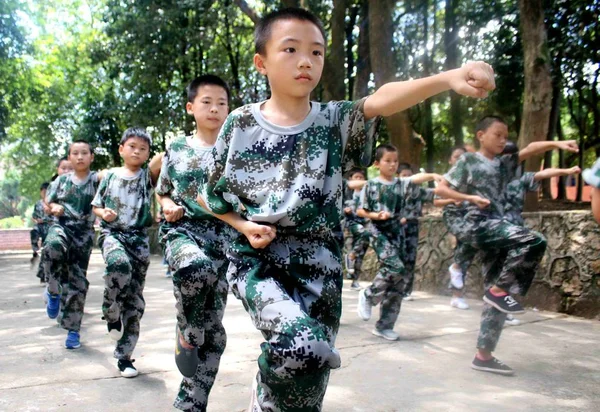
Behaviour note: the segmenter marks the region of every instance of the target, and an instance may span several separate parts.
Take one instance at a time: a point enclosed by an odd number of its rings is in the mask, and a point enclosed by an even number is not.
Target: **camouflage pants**
[[[363,259],[366,252],[369,246],[370,238],[368,231],[365,229],[364,225],[357,223],[352,223],[347,228],[349,235],[345,237],[345,252],[354,255],[354,272],[352,275],[352,280],[357,280],[360,278]]]
[[[404,230],[404,259],[403,261],[408,278],[408,284],[405,289],[404,296],[408,296],[412,294],[415,274],[415,267],[418,249],[419,233],[419,223],[418,218],[414,220],[408,220],[406,224],[403,226]]]
[[[130,359],[138,340],[140,331],[140,321],[145,311],[145,303],[143,292],[147,270],[149,265],[149,252],[148,237],[145,231],[133,230],[126,232],[112,231],[104,228],[101,233],[99,240],[106,265],[104,279],[105,285],[102,308],[104,319],[108,322],[116,322],[120,317],[123,325],[123,335],[116,345],[114,357],[118,359]]]
[[[500,338],[506,318],[506,314],[498,310],[494,307],[484,302],[481,318],[480,329],[477,340],[477,348],[487,350],[491,352],[494,351]],[[482,270],[484,277],[484,289],[487,290],[495,284],[500,273],[506,256],[506,252],[499,253],[493,250],[485,253],[482,259],[483,263]]]
[[[220,221],[206,220],[185,220],[172,224],[164,222],[160,230],[161,241],[164,245],[165,257],[173,272],[174,295],[176,299],[177,319],[178,328],[187,342],[197,347],[200,360],[195,376],[191,378],[183,378],[174,406],[181,410],[202,412],[206,410],[209,395],[217,375],[222,354],[226,346],[226,334],[222,321],[227,299],[228,288],[226,277],[228,262],[225,253],[232,235],[232,229]]]
[[[62,328],[72,331],[80,331],[86,297],[89,286],[87,278],[87,270],[93,245],[94,229],[87,224],[76,224],[66,221],[61,221],[61,223],[52,225],[49,230],[43,249],[43,262],[45,275],[48,280],[48,290],[50,294],[59,294],[63,288],[64,302],[61,298],[62,312],[60,323]]]
[[[49,229],[49,225],[45,223],[36,224],[30,232],[30,237],[32,249],[33,252],[39,252],[39,241],[43,244],[47,235]]]
[[[374,306],[380,303],[380,317],[376,324],[377,330],[393,329],[399,315],[404,294],[409,283],[409,277],[403,262],[404,253],[403,232],[400,224],[379,225],[371,223],[369,227],[372,241],[372,246],[376,253],[379,261],[379,269],[373,282],[365,291],[365,295],[370,304]]]
[[[259,371],[256,378],[258,402],[262,412],[316,412],[321,411],[331,369],[339,367],[340,359],[335,344],[341,313],[342,270],[340,248],[331,233],[294,234],[278,231],[277,236],[269,246],[261,250],[253,249],[242,235],[232,245],[229,256],[231,262],[228,273],[228,280],[236,297],[241,299],[255,326],[262,333],[265,340],[261,345],[261,353],[258,359]]]

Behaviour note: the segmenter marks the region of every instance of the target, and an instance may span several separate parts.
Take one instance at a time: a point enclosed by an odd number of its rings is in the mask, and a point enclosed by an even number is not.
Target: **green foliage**
[[[6,229],[23,228],[27,227],[26,222],[25,224],[24,219],[19,216],[14,216],[12,217],[11,217],[0,219],[0,229]]]

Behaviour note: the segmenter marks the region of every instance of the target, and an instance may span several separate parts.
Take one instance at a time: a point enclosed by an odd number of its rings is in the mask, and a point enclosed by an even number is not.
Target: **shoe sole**
[[[197,348],[190,350],[183,347],[180,344],[178,328],[176,326],[176,340],[175,357],[176,365],[179,371],[184,377],[191,378],[195,376],[199,363],[198,353]],[[184,352],[192,352],[191,356],[186,356]],[[193,365],[195,362],[195,367],[189,365]]]
[[[362,300],[366,301],[366,296],[364,296],[364,292],[362,290],[361,292],[363,293],[359,293],[359,295],[358,300],[359,300],[357,309],[357,313],[359,317],[360,318],[364,321],[368,321],[370,319],[371,315],[363,314],[361,310],[361,306],[364,306],[361,304]],[[367,303],[369,302],[364,302]]]
[[[470,308],[470,306],[465,307],[461,307],[451,303],[451,307],[461,310],[469,310]]]
[[[108,333],[111,339],[115,341],[119,341],[123,336],[123,330],[119,331],[121,332],[115,331],[117,330],[113,330],[109,332]],[[123,329],[123,326],[122,328]]]
[[[525,310],[512,311],[501,308],[499,305],[487,298],[487,296],[484,296],[482,300],[495,308],[501,312],[508,314],[524,314]]]
[[[392,338],[387,337],[381,333],[375,330],[371,332],[374,335],[385,339],[389,341],[397,341],[401,338],[397,337],[392,339]]]
[[[471,364],[471,368],[475,370],[491,373],[497,374],[505,376],[509,376],[514,375],[514,371],[507,371],[490,368],[489,368],[478,366]]]
[[[137,376],[139,374],[137,370],[134,372],[129,372],[129,373],[125,371],[121,372],[121,376],[125,378],[133,378]]]
[[[81,344],[80,344],[76,346],[70,346],[65,344],[65,348],[69,350],[72,350],[81,348]]]

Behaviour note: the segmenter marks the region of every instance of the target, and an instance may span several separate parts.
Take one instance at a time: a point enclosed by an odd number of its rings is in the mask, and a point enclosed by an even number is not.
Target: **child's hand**
[[[268,246],[276,236],[276,228],[270,225],[260,224],[250,221],[246,221],[242,227],[242,233],[246,236],[249,241],[251,246],[256,249],[262,249]]]
[[[581,168],[578,166],[577,166],[570,168],[565,171],[565,175],[567,176],[575,174],[576,175],[581,173]]]
[[[350,207],[345,207],[344,209],[344,213],[349,215],[350,214],[352,213],[352,208]]]
[[[167,222],[175,222],[181,219],[184,215],[184,211],[183,207],[176,204],[172,204],[168,205],[163,205],[163,213]]]
[[[382,211],[378,212],[376,220],[387,220],[391,218],[391,214],[389,212],[385,211]]]
[[[58,217],[58,216],[62,216],[64,213],[64,207],[60,205],[56,204],[54,204],[50,206],[50,210],[51,214]]]
[[[403,217],[403,218],[400,219],[400,223],[403,225],[405,225],[407,223],[407,219]]]
[[[488,92],[495,89],[494,71],[490,65],[481,61],[470,62],[455,71],[450,72],[452,75],[449,81],[450,88],[458,93],[466,96],[478,98],[484,98],[488,96]]]
[[[433,177],[433,179],[436,183],[440,183],[445,178],[441,175],[436,173],[432,173]]]
[[[569,151],[570,152],[577,153],[579,152],[579,148],[577,143],[576,140],[568,140],[566,141],[560,141],[556,142],[557,144],[557,148],[561,150]]]
[[[462,201],[460,200],[455,200],[454,203],[456,206],[460,206],[462,205]]]
[[[486,208],[490,205],[490,201],[489,200],[479,196],[473,196],[473,197],[470,202],[474,204],[481,209],[485,209]]]
[[[102,219],[107,222],[113,222],[117,217],[117,213],[113,210],[109,208],[105,208],[102,215]]]
[[[45,214],[50,215],[51,213],[51,209],[45,202],[43,205],[43,210]]]

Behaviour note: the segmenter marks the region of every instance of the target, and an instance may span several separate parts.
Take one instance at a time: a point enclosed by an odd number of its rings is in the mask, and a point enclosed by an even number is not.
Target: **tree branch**
[[[253,8],[249,6],[247,2],[244,0],[234,0],[234,2],[241,10],[244,14],[245,14],[256,24],[259,22],[260,18],[259,16]]]

